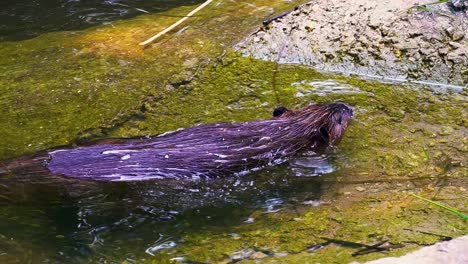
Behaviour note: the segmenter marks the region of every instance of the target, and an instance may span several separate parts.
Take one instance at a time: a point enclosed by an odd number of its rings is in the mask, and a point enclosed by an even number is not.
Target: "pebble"
[[[362,192],[366,190],[364,187],[358,186],[354,188],[356,189],[356,190],[360,192]]]
[[[465,34],[461,31],[458,31],[454,32],[454,33],[452,37],[453,40],[456,41],[463,39],[465,36]]]
[[[250,217],[248,218],[243,222],[246,223],[254,223],[255,222],[255,218]]]
[[[269,256],[265,254],[265,253],[257,251],[258,252],[253,253],[250,257],[252,259],[262,259],[267,257]]]

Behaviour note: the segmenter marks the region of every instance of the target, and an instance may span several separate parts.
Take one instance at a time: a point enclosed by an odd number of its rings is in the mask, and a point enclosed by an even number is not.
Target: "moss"
[[[328,176],[326,181],[334,186],[327,189],[324,199],[331,199],[331,205],[325,205],[318,208],[302,208],[303,212],[298,216],[286,211],[273,216],[266,216],[249,226],[241,225],[223,231],[240,234],[238,239],[217,234],[204,234],[204,244],[188,235],[179,249],[179,254],[185,254],[195,261],[222,261],[235,251],[243,249],[257,249],[276,252],[289,252],[288,256],[263,259],[265,263],[280,261],[291,263],[321,262],[328,263],[344,263],[354,260],[363,261],[389,255],[400,255],[419,246],[436,242],[438,237],[403,230],[403,228],[420,229],[455,236],[462,235],[466,230],[461,220],[409,198],[404,194],[407,182],[415,181],[422,186],[444,178],[452,182],[458,178],[463,184],[466,168],[449,165],[455,160],[466,162],[462,151],[454,146],[439,143],[429,144],[430,138],[443,137],[449,142],[463,142],[463,129],[455,116],[462,116],[464,104],[452,104],[454,99],[447,95],[438,96],[427,90],[413,90],[399,86],[387,85],[342,77],[337,77],[340,82],[352,85],[368,93],[319,95],[313,93],[306,97],[294,97],[298,90],[291,84],[304,80],[328,79],[336,77],[320,74],[303,67],[281,66],[276,81],[279,97],[285,106],[296,107],[312,102],[346,101],[356,109],[356,116],[339,148],[342,155],[336,163],[343,167],[339,172]],[[207,68],[196,81],[179,89],[176,98],[163,98],[151,105],[151,109],[160,109],[146,114],[146,119],[142,121],[147,127],[162,123],[161,108],[167,113],[176,114],[178,120],[169,123],[165,129],[171,129],[188,124],[222,121],[242,121],[268,117],[272,108],[278,104],[272,89],[272,72],[275,64],[247,58],[238,58],[232,55]],[[355,258],[350,254],[357,250],[335,246],[310,254],[305,251],[307,246],[325,242],[321,237],[327,237],[370,244],[386,239],[394,243],[404,243],[405,247],[385,254],[377,253]],[[442,196],[461,195],[460,190],[447,187],[443,184],[438,187]],[[355,186],[362,183],[370,184],[367,188],[373,192],[356,193]],[[451,223],[458,228],[447,229],[445,223]],[[464,204],[458,201],[454,207],[464,208]],[[192,103],[191,109],[184,108],[188,101]],[[448,131],[447,126],[451,128],[449,133],[438,133],[442,130]],[[350,197],[342,193],[352,193]]]
[[[420,230],[443,234],[449,236],[458,236],[467,231],[463,220],[428,207],[419,201],[405,195],[399,194],[394,195],[382,194],[371,198],[356,201],[350,206],[341,206],[343,201],[339,199],[331,206],[324,205],[314,209],[308,208],[306,213],[297,216],[291,211],[284,211],[275,215],[260,217],[254,225],[240,225],[224,232],[237,232],[239,239],[234,239],[228,235],[205,234],[189,235],[184,238],[184,245],[178,248],[178,254],[189,256],[190,260],[204,262],[214,262],[224,260],[234,252],[240,250],[252,249],[275,253],[287,252],[288,256],[264,258],[262,262],[267,263],[278,261],[289,263],[347,263],[354,260],[364,261],[385,256],[397,256],[412,250],[421,245],[436,243],[440,238],[436,236],[414,232],[404,229]],[[404,244],[403,248],[395,249],[389,252],[377,253],[354,257],[351,254],[361,248],[341,245],[335,243],[313,253],[309,253],[306,249],[310,246],[326,242],[325,238],[368,244],[372,244],[384,240],[388,240],[394,244]],[[447,223],[450,223],[457,228],[448,228]],[[253,263],[247,259],[241,263]],[[461,206],[459,201],[456,206]]]
[[[188,82],[210,60],[222,54],[225,46],[232,44],[259,24],[262,17],[269,15],[263,7],[268,6],[280,11],[291,7],[291,3],[256,1],[251,4],[239,3],[223,3],[207,9],[189,23],[189,28],[182,34],[168,34],[155,45],[145,49],[138,45],[139,42],[166,27],[193,8],[189,6],[172,9],[161,14],[176,17],[168,18],[159,14],[147,15],[77,32],[57,32],[42,35],[36,38],[24,41],[0,43],[0,62],[1,76],[0,85],[1,99],[0,132],[3,136],[0,145],[0,159],[10,158],[38,150],[111,135],[135,136],[158,133],[162,131],[151,126],[140,131],[134,129],[124,132],[110,133],[122,123],[141,118],[142,106],[162,96],[170,96],[171,91],[166,90],[167,85]],[[184,122],[185,127],[192,122]]]

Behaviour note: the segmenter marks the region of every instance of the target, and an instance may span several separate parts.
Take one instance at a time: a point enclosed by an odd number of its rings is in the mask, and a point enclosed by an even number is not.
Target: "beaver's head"
[[[296,131],[306,137],[311,139],[315,143],[328,146],[338,144],[344,133],[349,123],[353,117],[353,111],[351,107],[345,103],[337,102],[339,103],[323,104],[312,104],[301,109],[288,111],[289,110],[282,111],[278,118],[290,118],[299,126],[294,126]]]
[[[349,123],[354,115],[352,108],[348,105],[340,102],[338,103],[329,104],[325,106],[327,115],[322,119],[323,123],[320,129],[320,134],[324,137],[328,137],[330,145],[336,145],[341,139]]]

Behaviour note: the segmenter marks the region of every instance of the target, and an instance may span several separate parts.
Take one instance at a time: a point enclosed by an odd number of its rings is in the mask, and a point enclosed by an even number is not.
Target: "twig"
[[[384,245],[389,241],[387,240],[386,240],[379,242],[375,244],[369,245],[357,242],[348,241],[323,237],[320,238],[323,239],[327,241],[327,243],[334,243],[343,246],[350,247],[354,248],[363,247],[363,249],[357,251],[352,254],[352,256],[357,256],[371,253],[375,252],[388,251],[395,248],[400,248],[404,246],[401,244],[394,244]]]
[[[441,238],[443,242],[444,241],[448,241],[453,239],[453,237],[448,236],[434,233],[425,231],[409,229],[410,228],[403,228],[403,230],[412,231],[412,232],[416,232],[428,235],[436,236]]]
[[[159,33],[148,39],[147,40],[140,43],[138,45],[145,46],[151,43],[161,36],[165,34],[173,29],[179,25],[193,15],[205,7],[214,0],[208,0],[202,4],[188,14],[184,17],[173,24]]]
[[[276,83],[276,79],[278,71],[279,66],[279,62],[283,54],[285,47],[286,49],[287,44],[286,44],[280,49],[276,62],[275,67],[273,71],[272,82],[272,87],[276,101],[277,101],[277,105],[279,106],[283,105],[281,103],[277,89]]]
[[[293,8],[295,9],[287,11],[284,12],[267,19],[263,21],[263,26],[267,26],[272,22],[277,19],[281,18],[287,15],[292,12],[297,10],[303,7],[303,5],[300,5]]]

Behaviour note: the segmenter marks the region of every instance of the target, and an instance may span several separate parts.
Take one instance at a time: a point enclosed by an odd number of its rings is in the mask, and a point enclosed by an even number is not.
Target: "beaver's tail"
[[[37,153],[39,154],[30,155],[10,160],[0,161],[0,175],[7,174],[15,174],[19,173],[23,174],[42,173],[48,171],[45,165],[48,158],[47,153]]]

